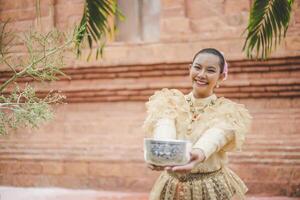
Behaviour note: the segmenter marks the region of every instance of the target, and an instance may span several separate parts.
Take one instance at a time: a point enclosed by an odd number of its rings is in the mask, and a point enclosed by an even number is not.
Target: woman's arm
[[[176,139],[176,133],[175,120],[174,120],[167,118],[163,118],[159,120],[158,121],[155,125],[153,136],[156,139]],[[153,165],[151,164],[147,164],[148,168],[149,168],[152,170],[160,171],[165,169],[165,167]]]
[[[167,118],[163,118],[159,120],[158,121],[155,126],[154,130],[154,134],[153,134],[154,139],[176,139],[176,133],[175,120]]]
[[[225,131],[219,128],[211,128],[204,132],[204,133],[195,144],[191,153],[191,159],[189,163],[185,165],[181,166],[172,166],[165,168],[168,170],[174,171],[175,172],[186,173],[191,171],[198,163],[203,162],[209,158],[212,154],[222,149],[227,143],[233,139],[234,135],[233,131],[229,130]]]
[[[217,152],[223,148],[227,143],[233,139],[234,135],[234,134],[233,130],[225,130],[218,128],[210,128],[203,134],[195,144],[193,147],[193,149],[201,149],[203,152],[205,156],[205,160],[207,160],[213,153]]]
[[[205,156],[202,150],[200,149],[193,149],[190,153],[190,161],[186,165],[178,166],[169,166],[165,167],[165,170],[177,172],[182,173],[187,173],[191,171],[198,163],[203,161],[205,160]]]

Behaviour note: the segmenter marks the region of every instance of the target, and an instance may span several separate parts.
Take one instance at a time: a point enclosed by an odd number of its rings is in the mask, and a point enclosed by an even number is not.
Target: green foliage
[[[50,54],[60,45],[61,41],[65,41],[65,35],[61,32],[55,29],[44,35],[37,32],[31,32],[25,36],[24,40],[27,51],[29,58],[23,64],[28,65],[26,66],[32,65],[27,69],[26,73],[35,79],[39,81],[43,81],[48,80],[48,81],[57,80],[57,75],[62,75],[66,76],[61,70],[64,64],[63,60],[63,56],[64,48],[62,48],[55,53]]]
[[[103,47],[104,47],[107,35],[111,35],[113,33],[112,28],[110,23],[109,25],[109,16],[113,21],[116,17],[122,20],[124,17],[118,8],[116,0],[86,0],[85,2],[83,15],[79,26],[81,29],[76,39],[77,43],[76,44],[77,56],[80,56],[82,52],[81,51],[83,44],[87,41],[90,51],[89,55],[87,59],[91,56],[91,51],[93,47],[93,43],[95,42],[97,47],[96,58],[100,55],[102,55]],[[115,24],[113,28],[115,31]]]
[[[37,127],[41,122],[49,120],[53,117],[53,112],[50,105],[53,104],[62,103],[65,98],[63,95],[55,91],[49,91],[48,94],[36,94],[34,87],[28,83],[24,86],[20,86],[18,82],[18,78],[30,77],[34,80],[41,82],[57,80],[60,75],[66,76],[62,71],[65,50],[74,44],[79,33],[76,31],[69,37],[57,30],[53,30],[46,34],[42,34],[35,31],[31,31],[22,36],[19,36],[11,31],[6,31],[6,23],[0,23],[0,64],[5,65],[11,69],[12,76],[4,82],[0,84],[0,134],[6,134],[9,130],[24,126]],[[24,55],[18,57],[10,50],[13,46],[14,40],[22,41],[25,51]]]
[[[261,57],[262,59],[266,59],[274,48],[273,45],[277,46],[280,42],[282,37],[285,37],[288,28],[293,1],[294,0],[255,0],[251,9],[249,21],[247,29],[248,33],[244,45],[243,50],[246,51],[247,57],[252,58],[255,51],[256,55],[256,58]]]
[[[46,97],[42,98],[37,96],[34,88],[28,84],[21,90],[16,83],[14,90],[8,95],[1,95],[0,98],[0,134],[7,134],[10,128],[14,128],[15,129],[22,126],[36,128],[41,123],[49,120],[53,118],[53,112],[51,108],[50,104],[63,102],[64,96],[57,93],[50,92]]]
[[[79,26],[75,28],[73,34],[69,37],[57,30],[53,30],[46,34],[42,34],[35,31],[32,31],[22,36],[6,29],[7,22],[0,24],[0,64],[8,67],[12,71],[12,76],[4,82],[0,84],[0,134],[7,134],[9,130],[24,126],[37,127],[41,122],[49,120],[53,117],[53,112],[50,105],[62,102],[65,97],[57,92],[51,91],[46,95],[36,94],[35,89],[29,83],[24,86],[20,86],[18,82],[18,78],[30,77],[37,82],[53,81],[57,80],[60,75],[66,76],[61,69],[63,67],[64,51],[74,45],[77,56],[81,56],[81,50],[86,41],[90,49],[90,56],[94,41],[97,45],[96,59],[101,55],[105,44],[106,37],[114,33],[115,25],[113,28],[109,20],[115,20],[115,16],[122,20],[123,17],[117,6],[116,0],[85,0],[84,12]],[[26,51],[24,55],[17,57],[11,50],[15,40],[24,44]],[[40,16],[40,0],[36,0],[37,15]]]

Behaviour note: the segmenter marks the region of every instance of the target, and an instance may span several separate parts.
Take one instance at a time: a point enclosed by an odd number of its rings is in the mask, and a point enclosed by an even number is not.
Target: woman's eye
[[[217,71],[213,69],[211,69],[206,70],[210,73],[215,73]]]

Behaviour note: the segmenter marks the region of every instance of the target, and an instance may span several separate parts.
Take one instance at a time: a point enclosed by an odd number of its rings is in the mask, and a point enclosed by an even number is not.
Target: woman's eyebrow
[[[215,66],[209,66],[206,68],[210,68],[217,69]]]
[[[196,66],[201,66],[201,67],[203,66],[199,63],[195,63]]]

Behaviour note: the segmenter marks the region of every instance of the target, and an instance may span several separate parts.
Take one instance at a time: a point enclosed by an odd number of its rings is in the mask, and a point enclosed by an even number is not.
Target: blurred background
[[[243,152],[230,153],[230,166],[246,183],[249,188],[249,196],[281,196],[300,197],[300,27],[300,0],[295,1],[288,31],[286,37],[266,61],[248,59],[242,50],[245,39],[243,32],[247,27],[250,8],[253,1],[249,0],[119,0],[119,8],[125,17],[124,21],[118,20],[114,24],[118,27],[113,37],[109,39],[103,51],[103,57],[99,59],[91,58],[92,60],[78,59],[67,51],[63,70],[71,79],[61,77],[58,81],[41,83],[26,79],[18,79],[20,85],[30,82],[35,85],[37,92],[42,94],[51,89],[60,90],[66,97],[65,104],[54,106],[55,112],[54,120],[42,125],[38,129],[22,128],[0,137],[0,185],[5,186],[30,187],[56,187],[74,189],[93,189],[103,191],[146,194],[136,199],[146,198],[158,174],[146,168],[143,158],[142,146],[144,134],[141,128],[146,115],[145,103],[155,91],[165,87],[180,89],[184,94],[190,91],[191,85],[188,75],[188,66],[191,62],[194,54],[202,48],[213,47],[223,51],[229,64],[229,76],[216,92],[218,96],[224,96],[246,105],[254,117],[253,126],[247,137]],[[81,20],[84,4],[84,0],[41,0],[40,5],[40,29],[45,32],[56,27],[62,30],[69,30]],[[34,0],[0,0],[0,20],[9,20],[8,27],[20,33],[27,31],[36,24],[36,6]],[[0,67],[0,81],[4,83],[11,75],[6,67]],[[15,54],[22,54],[21,44],[16,42],[13,49]],[[84,49],[83,54],[87,55],[88,49]]]

